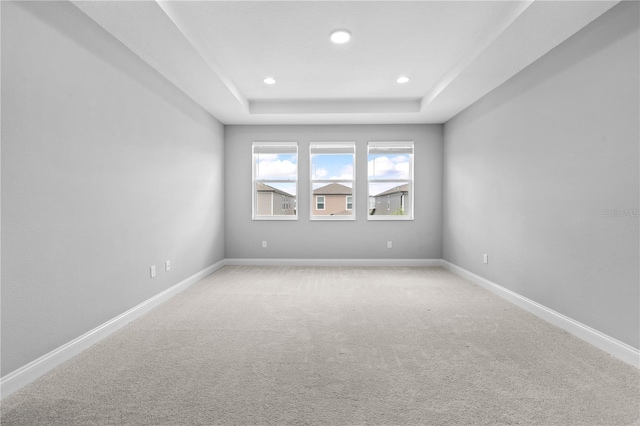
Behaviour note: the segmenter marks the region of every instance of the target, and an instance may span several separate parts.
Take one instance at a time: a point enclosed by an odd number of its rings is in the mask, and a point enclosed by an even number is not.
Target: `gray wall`
[[[69,3],[2,3],[2,306],[2,376],[71,340],[210,265],[224,258],[223,169],[224,127]],[[149,266],[155,264],[159,270],[156,278],[149,279]],[[172,271],[165,273],[162,262],[172,260]]]
[[[351,126],[225,126],[225,195],[226,217],[226,258],[239,258],[396,259],[441,259],[442,191],[442,125],[355,125]],[[367,141],[413,140],[415,144],[414,164],[415,172],[415,221],[367,221]],[[252,167],[251,144],[255,141],[297,141],[299,148],[299,180],[298,197],[299,217],[298,221],[251,221],[251,187]],[[356,221],[309,221],[309,141],[356,141]],[[386,249],[387,240],[393,241],[393,249]],[[260,248],[263,240],[268,241],[268,249]]]
[[[443,250],[445,259],[453,263],[637,348],[640,344],[639,283],[639,121],[639,14],[637,2],[622,2],[609,12],[474,105],[445,124]],[[621,217],[608,215],[607,210],[626,211]],[[489,264],[483,264],[483,253],[489,253]]]

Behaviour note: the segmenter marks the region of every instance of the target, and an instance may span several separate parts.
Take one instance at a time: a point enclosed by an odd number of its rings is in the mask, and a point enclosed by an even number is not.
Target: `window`
[[[355,192],[355,142],[312,142],[310,145],[311,189],[312,194],[311,213],[311,220],[355,220],[354,200]]]
[[[283,211],[287,211],[292,210],[292,208],[291,197],[289,196],[281,195],[281,208]]]
[[[254,142],[252,146],[253,176],[252,205],[252,219],[257,220],[297,220],[296,202],[298,173],[298,155],[296,142]]]
[[[368,142],[368,220],[413,220],[413,164],[414,142]]]

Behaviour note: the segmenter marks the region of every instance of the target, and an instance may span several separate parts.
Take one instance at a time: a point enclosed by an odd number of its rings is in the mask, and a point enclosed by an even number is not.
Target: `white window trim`
[[[317,210],[324,211],[326,208],[326,197],[323,195],[318,195],[316,196],[315,197],[316,206],[315,210]],[[321,208],[319,208],[319,203],[320,205],[319,199],[322,198],[322,203],[323,207]]]
[[[353,195],[347,195],[345,198],[345,209],[348,210],[353,210]],[[349,198],[351,198],[351,208],[349,208]]]
[[[409,186],[408,200],[411,208],[407,215],[370,215],[367,209],[367,220],[374,221],[414,221],[414,180],[415,158],[415,146],[414,141],[370,141],[367,146],[367,163],[369,158],[370,148],[381,147],[396,147],[400,148],[404,147],[408,148],[411,147],[412,151],[410,164],[409,177],[408,179],[387,179],[373,180],[373,182],[389,182],[404,183],[408,182]],[[367,169],[367,189],[368,197],[374,197],[374,194],[369,194],[370,180],[368,175],[369,173]]]
[[[253,142],[252,145],[251,159],[252,163],[251,170],[252,168],[252,186],[251,190],[252,198],[252,220],[264,220],[269,221],[274,220],[278,221],[287,220],[298,220],[298,213],[297,208],[293,215],[273,215],[274,203],[274,194],[271,192],[271,215],[257,215],[257,198],[256,183],[260,182],[261,183],[269,182],[278,183],[288,183],[295,182],[296,193],[295,198],[299,196],[298,192],[299,172],[299,157],[298,142]],[[291,148],[295,148],[295,152],[297,159],[297,173],[295,181],[293,180],[272,179],[266,180],[256,180],[256,148],[261,146],[274,148],[279,146]]]
[[[329,221],[334,220],[345,221],[356,220],[356,161],[356,145],[354,141],[335,141],[331,142],[325,141],[311,141],[309,147],[309,169],[310,183],[309,183],[311,198],[315,200],[313,193],[313,184],[347,183],[351,184],[353,201],[352,215],[314,215],[312,208],[310,212],[310,221]],[[354,157],[353,170],[353,180],[321,179],[313,180],[312,159],[312,149],[321,147],[328,150],[332,148],[341,149],[352,149]],[[325,196],[325,210],[327,201]],[[316,208],[315,210],[322,211]]]

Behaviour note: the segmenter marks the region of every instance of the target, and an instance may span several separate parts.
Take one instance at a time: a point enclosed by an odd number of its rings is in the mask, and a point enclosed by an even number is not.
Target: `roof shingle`
[[[353,191],[352,189],[344,185],[336,183],[332,183],[325,186],[316,189],[313,192],[314,195],[352,195]]]

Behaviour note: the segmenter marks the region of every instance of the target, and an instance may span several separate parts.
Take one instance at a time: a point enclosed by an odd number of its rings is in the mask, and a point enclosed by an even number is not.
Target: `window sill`
[[[386,215],[382,215],[374,216],[376,215],[372,216],[368,216],[366,220],[373,221],[412,221],[415,219],[412,217],[407,215],[407,216]]]
[[[298,216],[290,215],[286,215],[288,216],[254,216],[251,220],[258,221],[294,221],[298,220]]]
[[[356,220],[356,219],[355,215],[352,215],[348,216],[311,216],[309,220],[312,221],[352,221]]]

